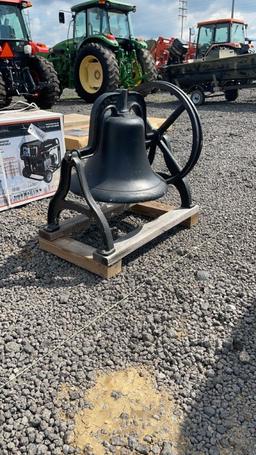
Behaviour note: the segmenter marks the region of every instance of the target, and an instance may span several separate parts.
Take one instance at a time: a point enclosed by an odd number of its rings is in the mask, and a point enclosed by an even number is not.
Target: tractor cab
[[[236,53],[240,53],[240,49],[246,44],[246,32],[247,26],[242,20],[229,18],[230,19],[222,19],[206,21],[198,23],[198,29],[197,46],[196,59],[206,57],[213,48],[220,47],[220,45],[225,46],[223,47],[235,49]]]
[[[132,26],[129,12],[136,12],[136,7],[132,5],[116,2],[118,1],[106,0],[88,0],[86,2],[76,5],[71,8],[73,23],[73,38],[77,46],[79,47],[79,43],[86,38],[93,38],[94,41],[98,39],[103,39],[110,45],[118,45],[118,42],[126,40],[131,40],[133,36]],[[65,15],[62,10],[59,14],[59,23],[65,23]]]
[[[135,7],[130,5],[118,4],[114,2],[94,2],[91,1],[75,6],[71,10],[74,15],[74,38],[77,42],[86,37],[104,37],[108,40],[114,41],[116,39],[130,39],[132,36],[132,29],[129,14],[130,11],[135,11]]]
[[[7,107],[11,102],[13,96],[24,96],[28,102],[36,102],[39,107],[46,108],[50,108],[58,100],[60,91],[58,78],[53,66],[42,57],[36,54],[48,53],[48,47],[41,43],[33,42],[30,37],[25,14],[23,14],[24,10],[32,6],[31,2],[27,0],[0,0],[0,108]]]
[[[0,4],[0,57],[14,57],[12,50],[16,53],[20,51],[23,52],[24,47],[30,40],[30,38],[25,19],[23,13],[24,8],[31,6],[31,2],[5,2],[1,1]],[[10,45],[6,43],[11,43]]]

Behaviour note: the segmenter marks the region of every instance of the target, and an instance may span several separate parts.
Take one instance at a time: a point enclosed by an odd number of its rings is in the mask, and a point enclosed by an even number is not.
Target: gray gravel
[[[145,365],[153,371],[159,388],[166,386],[174,398],[178,412],[184,419],[180,436],[181,443],[173,446],[169,440],[152,447],[150,437],[140,444],[132,434],[124,442],[118,433],[110,445],[106,442],[106,453],[137,453],[171,455],[255,455],[256,451],[256,328],[255,309],[256,303],[255,224],[256,182],[255,136],[256,124],[256,92],[244,91],[236,102],[228,104],[219,99],[210,101],[199,109],[204,131],[204,148],[200,162],[190,177],[194,201],[201,206],[200,224],[190,230],[178,230],[134,254],[124,261],[123,273],[108,282],[39,250],[37,242],[38,228],[46,222],[48,200],[38,202],[1,214],[0,278],[1,282],[0,351],[0,454],[53,454],[92,453],[88,447],[83,453],[70,444],[75,409],[91,405],[83,401],[83,392],[93,385],[96,372],[125,368],[131,365]],[[167,116],[170,108],[165,95],[149,97],[149,114],[156,116]],[[90,108],[79,99],[64,99],[55,107],[55,111],[88,113]],[[183,159],[183,148],[187,146],[186,121],[182,119],[173,132],[177,156]],[[67,383],[75,389],[66,402],[57,400],[62,383]],[[90,324],[94,319],[111,305],[120,302],[112,312]],[[178,199],[171,190],[166,199],[170,201]],[[61,419],[61,410],[70,418]]]

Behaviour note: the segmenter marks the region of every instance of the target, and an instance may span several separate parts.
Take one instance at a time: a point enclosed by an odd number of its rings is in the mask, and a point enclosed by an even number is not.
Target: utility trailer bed
[[[234,101],[238,95],[238,90],[256,86],[256,54],[247,54],[243,55],[238,55],[206,60],[201,59],[190,63],[168,65],[163,70],[163,75],[164,79],[177,85],[190,94],[196,105],[201,105],[204,101],[205,97],[218,96],[223,93],[228,101]],[[195,92],[198,95],[196,99],[193,99]],[[202,95],[200,99],[200,91]]]

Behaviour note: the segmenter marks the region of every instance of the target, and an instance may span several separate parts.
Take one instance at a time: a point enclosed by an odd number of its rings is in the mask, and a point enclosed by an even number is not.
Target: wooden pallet
[[[91,223],[89,218],[83,215],[78,216],[62,223],[58,231],[51,233],[41,230],[39,234],[39,242],[40,248],[104,278],[110,278],[116,275],[122,271],[122,259],[139,248],[165,232],[178,225],[182,225],[189,228],[198,223],[199,207],[195,206],[189,209],[181,208],[175,208],[159,202],[153,201],[130,206],[127,211],[152,218],[152,221],[148,222],[114,242],[115,250],[111,255],[104,256],[98,252],[96,248],[71,238],[72,234],[88,229]],[[108,206],[103,210],[106,214],[114,212],[113,206]],[[120,211],[120,206],[116,209]]]

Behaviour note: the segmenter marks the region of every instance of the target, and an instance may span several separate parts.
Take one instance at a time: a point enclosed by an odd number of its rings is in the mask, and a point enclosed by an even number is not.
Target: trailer
[[[162,78],[178,86],[188,93],[195,105],[199,106],[204,103],[206,98],[223,95],[227,101],[235,101],[239,95],[239,90],[256,86],[256,53],[251,53],[240,55],[235,54],[234,50],[224,47],[216,47],[215,51],[212,51],[209,57],[196,60],[190,63],[178,64],[173,64],[162,67],[161,74]]]

